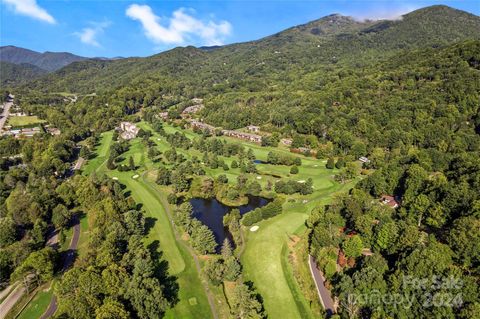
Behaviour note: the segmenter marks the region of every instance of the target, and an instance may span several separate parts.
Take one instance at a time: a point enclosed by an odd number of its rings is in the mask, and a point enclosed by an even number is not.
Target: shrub
[[[333,169],[335,167],[335,163],[333,158],[331,157],[329,158],[328,159],[326,164],[326,168],[329,169]]]
[[[290,174],[298,174],[299,170],[297,166],[292,166],[290,170]]]

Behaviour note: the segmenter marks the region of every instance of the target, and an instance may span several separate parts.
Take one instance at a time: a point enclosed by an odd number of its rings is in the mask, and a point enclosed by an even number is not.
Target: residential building
[[[366,157],[363,156],[359,158],[359,161],[363,163],[368,163],[371,161]]]
[[[120,137],[126,140],[128,140],[132,139],[136,137],[140,129],[134,124],[129,122],[121,122],[120,125],[120,129],[122,132],[121,131]]]
[[[260,132],[260,127],[258,126],[250,125],[246,127],[248,128],[247,129],[252,132]]]
[[[197,120],[192,120],[191,119],[190,124],[192,128],[196,128],[202,130],[207,130],[211,133],[213,133],[214,132],[216,128],[214,126],[201,122]]]
[[[394,196],[388,195],[382,195],[380,200],[383,205],[386,205],[392,208],[396,208],[399,207],[399,202]]]
[[[222,133],[223,135],[232,137],[245,140],[256,143],[261,143],[262,137],[259,135],[248,133],[238,131],[230,130],[222,130]]]

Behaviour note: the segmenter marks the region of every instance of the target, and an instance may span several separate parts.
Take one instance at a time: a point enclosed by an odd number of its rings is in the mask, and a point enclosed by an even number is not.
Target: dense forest
[[[120,184],[95,176],[65,179],[76,156],[76,142],[94,146],[100,132],[112,129],[123,119],[148,119],[165,110],[175,119],[194,97],[202,97],[206,106],[197,116],[215,126],[231,130],[257,124],[278,142],[279,138],[292,138],[294,147],[308,147],[320,158],[340,158],[350,163],[364,155],[370,160],[364,164],[365,176],[349,193],[313,210],[307,222],[309,253],[316,258],[340,304],[338,317],[347,318],[475,318],[480,312],[480,64],[480,17],[442,6],[435,6],[414,11],[398,21],[356,21],[347,17],[333,15],[257,41],[204,50],[191,47],[179,48],[147,58],[131,58],[114,61],[91,60],[73,63],[55,72],[29,82],[1,82],[2,88],[15,93],[17,104],[62,130],[62,135],[55,138],[44,133],[27,140],[0,137],[0,283],[20,278],[33,268],[41,282],[52,278],[58,256],[45,245],[49,226],[66,227],[76,215],[84,213],[96,216],[88,252],[75,267],[65,273],[59,286],[59,308],[66,317],[96,318],[122,317],[156,318],[176,302],[175,286],[159,257],[141,243],[145,232],[145,219],[133,199],[123,193]],[[190,143],[180,136],[163,135],[180,148],[193,148],[213,154],[203,160],[210,165],[224,166],[214,158],[224,152],[234,155],[241,151],[228,146],[215,146],[214,137]],[[226,277],[238,277],[238,261],[227,252],[207,266],[213,269],[224,267],[221,274],[210,273],[213,281]],[[201,225],[191,225],[191,207],[179,205],[177,224],[194,236]],[[282,182],[277,193],[309,193],[311,185]],[[380,302],[373,294],[397,296],[411,305]],[[382,204],[379,199],[385,195],[393,196],[399,205],[393,208]],[[172,172],[165,170],[158,184],[171,185]],[[263,217],[260,210],[248,215],[247,226]],[[79,98],[74,103],[59,92],[69,92]],[[210,245],[197,247],[199,251],[215,251],[210,239]],[[272,154],[271,161],[289,161]],[[292,175],[299,168],[292,160]]]

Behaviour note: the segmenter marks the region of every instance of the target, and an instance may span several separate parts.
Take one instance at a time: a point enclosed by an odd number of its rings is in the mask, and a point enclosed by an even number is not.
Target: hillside
[[[13,86],[26,83],[26,82],[34,79],[46,74],[48,72],[38,67],[27,63],[19,64],[15,64],[7,62],[0,61],[0,86]]]
[[[13,46],[2,46],[0,49],[0,61],[18,64],[30,64],[49,72],[57,70],[73,62],[86,60],[87,58],[79,56],[66,52],[47,52],[41,53],[26,49]]]
[[[178,48],[146,58],[132,58],[113,61],[86,61],[74,63],[32,86],[40,89],[65,90],[84,93],[106,90],[153,78],[169,86],[180,87],[188,95],[194,91],[198,94],[217,93],[236,91],[262,91],[265,87],[288,85],[312,73],[324,74],[328,70],[343,65],[350,65],[360,67],[377,62],[404,50],[420,48],[437,47],[468,39],[480,38],[480,17],[444,6],[434,6],[411,12],[398,21],[374,21],[358,22],[351,18],[338,15],[331,15],[259,40],[213,48],[207,50],[190,47]]]

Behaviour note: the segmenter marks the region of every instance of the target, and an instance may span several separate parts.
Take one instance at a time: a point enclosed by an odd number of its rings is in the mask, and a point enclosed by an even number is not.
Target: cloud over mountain
[[[171,18],[160,18],[154,13],[150,6],[146,5],[133,4],[128,7],[125,14],[132,19],[138,21],[142,24],[145,34],[150,40],[158,44],[180,44],[184,43],[188,40],[196,40],[200,41],[202,45],[218,45],[222,44],[225,37],[231,34],[232,27],[228,21],[215,22],[211,20],[205,22],[196,18],[189,14],[194,11],[183,8],[174,11]],[[168,20],[167,24],[162,20]]]

